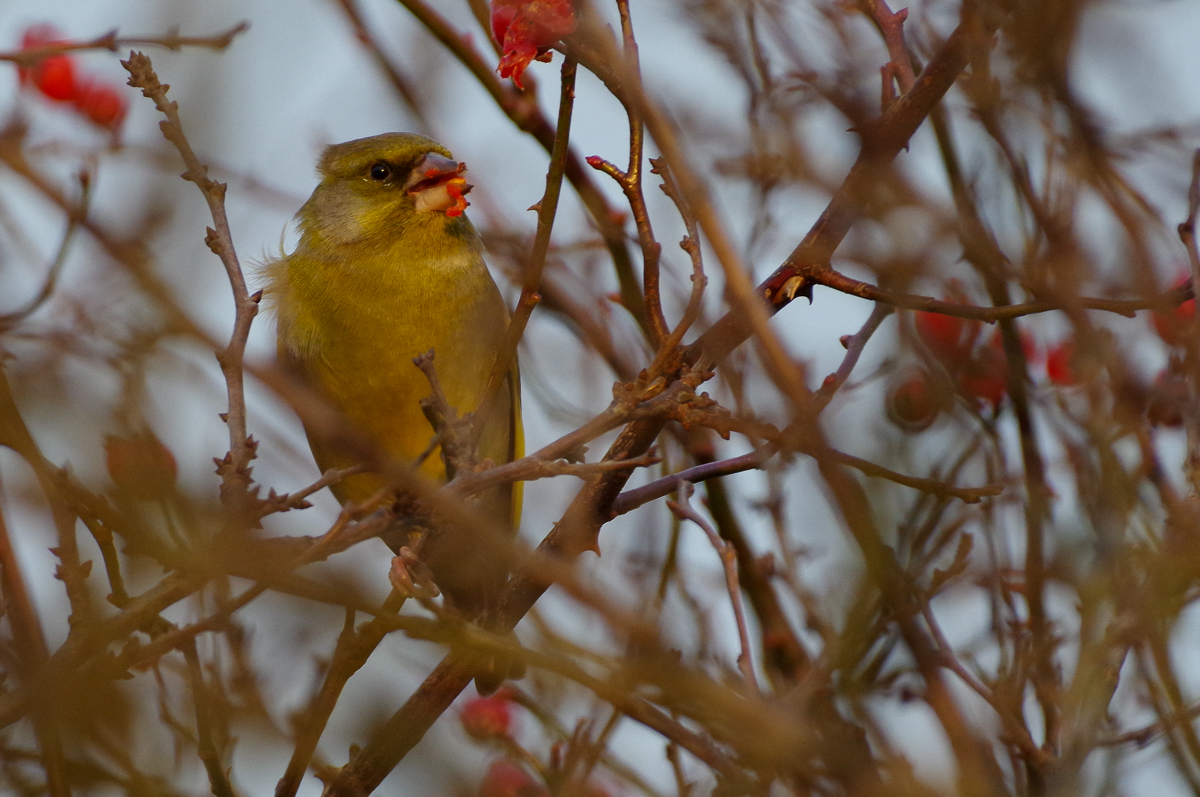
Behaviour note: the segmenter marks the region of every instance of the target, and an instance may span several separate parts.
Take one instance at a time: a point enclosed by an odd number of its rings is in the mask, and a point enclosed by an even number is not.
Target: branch
[[[205,768],[209,780],[211,792],[215,797],[234,797],[234,792],[221,762],[214,738],[210,709],[211,703],[196,647],[194,638],[188,638],[181,646],[187,666],[187,676],[191,686],[196,720],[198,754]]]
[[[558,122],[543,196],[536,206],[538,213],[537,225],[533,248],[528,264],[523,271],[521,295],[506,332],[505,340],[488,379],[483,398],[476,413],[473,441],[477,442],[485,429],[496,399],[507,379],[514,378],[512,374],[518,346],[534,308],[540,300],[538,292],[547,255],[556,214],[569,150],[570,128],[575,95],[576,64],[568,58],[562,67]]]
[[[71,51],[97,49],[106,49],[114,52],[125,47],[140,45],[160,46],[177,52],[186,46],[206,48],[218,51],[226,49],[237,35],[249,29],[250,23],[242,21],[225,31],[206,37],[188,37],[178,35],[177,28],[172,28],[167,35],[155,37],[137,37],[121,38],[115,29],[94,39],[83,41],[56,42],[13,52],[0,52],[0,61],[11,61],[23,67],[31,67],[48,57]]]
[[[683,481],[678,481],[679,501],[667,501],[668,508],[681,520],[690,520],[702,529],[720,557],[735,618],[741,650],[736,663],[753,695],[761,695],[754,670],[750,641],[741,594],[737,570],[737,554],[732,545],[723,540],[711,524],[691,507],[689,499],[694,490],[693,486]]]
[[[131,52],[129,60],[121,62],[130,74],[129,85],[141,89],[144,96],[152,100],[166,119],[159,124],[165,138],[177,148],[187,168],[182,177],[198,186],[208,204],[215,228],[207,229],[205,243],[221,260],[232,288],[235,307],[235,321],[229,344],[216,354],[226,381],[229,411],[224,417],[229,429],[230,451],[221,467],[222,478],[221,495],[222,501],[235,523],[249,523],[252,506],[250,463],[255,455],[253,442],[248,438],[244,386],[244,353],[251,325],[257,312],[261,291],[250,296],[235,250],[224,205],[226,184],[209,179],[206,165],[201,163],[188,142],[179,118],[177,102],[167,100],[169,86],[160,82],[148,57],[141,53]]]

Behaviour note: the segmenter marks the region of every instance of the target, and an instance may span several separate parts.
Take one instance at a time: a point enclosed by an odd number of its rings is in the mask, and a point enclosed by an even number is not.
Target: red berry
[[[174,488],[177,475],[176,461],[172,453],[153,433],[146,432],[141,434],[128,437],[107,436],[105,440],[106,463],[108,472],[119,494],[134,500],[155,500],[163,497]]]
[[[74,61],[68,56],[64,55],[48,56],[31,70],[31,82],[45,96],[50,99],[63,102],[72,100],[76,97],[77,87]]]
[[[520,76],[532,60],[549,60],[548,52],[551,45],[574,31],[576,23],[571,0],[492,0],[491,25],[496,41],[501,45],[502,57],[497,70],[501,77],[511,77],[518,88],[522,87]]]
[[[907,432],[918,432],[927,429],[936,419],[941,409],[940,403],[935,391],[929,382],[929,375],[921,369],[912,369],[905,377],[891,386],[888,391],[886,401],[887,416],[892,423]]]
[[[1072,363],[1075,353],[1074,341],[1068,340],[1054,346],[1048,351],[1046,359],[1046,373],[1052,383],[1063,386],[1070,386],[1078,383],[1078,378],[1072,367]]]
[[[482,781],[478,793],[480,797],[548,797],[548,791],[521,767],[510,761],[502,759],[492,763]]]
[[[1152,315],[1153,326],[1160,338],[1170,346],[1183,346],[1189,331],[1193,331],[1196,312],[1195,299],[1190,299],[1175,307],[1167,310],[1156,310]]]
[[[76,80],[75,65],[73,59],[65,53],[46,57],[33,66],[19,71],[20,80],[31,84],[46,97],[58,101],[71,101],[75,96],[78,88]],[[51,26],[43,24],[29,27],[22,36],[21,49],[28,50],[58,43],[62,41],[60,33]]]
[[[80,86],[74,98],[75,107],[96,125],[103,128],[117,129],[123,121],[127,111],[127,103],[123,95],[114,87],[96,82],[84,82]]]
[[[1147,421],[1153,426],[1180,427],[1184,421],[1183,412],[1188,400],[1188,386],[1185,376],[1165,369],[1156,378],[1150,390],[1146,411]]]
[[[998,332],[989,344],[981,348],[975,358],[964,364],[959,374],[959,385],[963,393],[995,408],[999,406],[1007,390],[1007,365],[1002,348],[996,345],[999,341]]]
[[[918,335],[934,356],[951,366],[959,364],[969,357],[981,327],[981,322],[938,313],[924,311],[915,313],[914,324]]]
[[[476,698],[467,702],[460,713],[460,717],[464,730],[474,739],[482,741],[508,736],[511,720],[511,703],[499,697],[494,696],[486,698]]]

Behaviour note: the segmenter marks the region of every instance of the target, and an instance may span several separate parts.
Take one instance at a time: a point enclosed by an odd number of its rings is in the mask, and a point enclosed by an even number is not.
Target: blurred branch
[[[966,67],[971,46],[985,46],[990,33],[970,9],[965,7],[963,20],[930,61],[917,79],[915,85],[861,132],[862,149],[850,171],[813,227],[780,267],[756,288],[757,295],[766,299],[768,313],[775,314],[798,295],[807,295],[807,286],[815,282],[829,284],[830,259],[850,228],[858,219],[875,183],[883,177],[887,166],[897,155]],[[716,322],[689,347],[689,358],[719,363],[762,323],[753,324],[739,312],[731,311]],[[863,295],[877,301],[887,301],[882,295]]]
[[[702,529],[718,554],[722,563],[726,584],[735,618],[741,650],[737,658],[737,665],[751,693],[759,696],[760,691],[754,669],[749,635],[742,601],[737,569],[737,553],[731,544],[721,538],[713,526],[691,507],[689,499],[694,490],[694,486],[680,479],[677,483],[679,501],[667,501],[668,508],[682,520],[690,520]]]
[[[1194,297],[1200,282],[1200,246],[1197,242],[1196,229],[1197,218],[1200,213],[1200,148],[1193,155],[1192,175],[1188,193],[1188,214],[1184,222],[1178,225],[1178,234],[1188,254],[1191,275],[1190,286]],[[1193,494],[1200,493],[1200,416],[1193,410],[1185,415],[1185,425],[1188,437],[1187,471]],[[1195,343],[1195,334],[1188,334],[1186,350],[1192,366],[1189,370],[1188,389],[1189,406],[1195,408],[1200,397],[1200,347]]]
[[[91,195],[91,179],[87,170],[79,173],[79,182],[81,189],[79,202],[77,206],[79,215],[68,213],[67,226],[55,257],[37,294],[20,309],[0,315],[0,332],[11,329],[40,308],[54,293],[58,280],[82,218],[86,217]]]
[[[94,39],[83,41],[67,41],[42,45],[14,52],[0,52],[0,61],[9,61],[25,67],[30,67],[50,56],[76,50],[105,49],[115,52],[121,48],[139,45],[159,46],[171,50],[178,51],[185,47],[198,47],[221,51],[227,48],[236,36],[248,30],[251,24],[243,20],[225,31],[205,37],[179,36],[177,28],[170,28],[166,35],[154,37],[120,37],[115,29]]]
[[[227,776],[215,744],[210,709],[212,702],[204,678],[194,638],[188,638],[181,646],[186,661],[188,678],[191,686],[197,730],[198,753],[208,776],[211,792],[216,797],[236,797]]]
[[[380,43],[371,30],[365,23],[359,11],[356,0],[335,0],[346,16],[352,27],[356,38],[366,48],[397,94],[418,121],[423,118],[421,100],[408,77],[402,73],[397,65],[386,55]]]
[[[49,658],[49,651],[40,621],[13,545],[2,507],[0,510],[0,586],[23,685],[34,679]],[[32,708],[32,722],[46,779],[46,791],[53,797],[69,797],[70,793],[62,744],[57,726],[58,714],[54,693],[38,690],[38,698]]]

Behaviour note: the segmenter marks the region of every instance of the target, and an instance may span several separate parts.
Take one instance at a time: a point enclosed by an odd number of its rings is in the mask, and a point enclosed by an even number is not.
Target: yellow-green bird
[[[429,447],[435,433],[418,402],[431,393],[430,383],[412,359],[432,349],[437,376],[451,407],[463,414],[477,409],[503,344],[509,314],[484,262],[479,235],[463,213],[470,188],[449,149],[426,137],[403,133],[389,133],[327,147],[317,166],[321,182],[296,216],[301,236],[295,251],[266,266],[268,300],[277,315],[279,359],[318,389],[355,429],[397,460],[415,462]],[[421,554],[441,591],[467,616],[477,617],[490,607],[506,574],[491,553],[496,546],[474,545],[467,532],[432,534]],[[522,455],[518,375],[515,362],[479,436],[478,455],[499,465]],[[477,504],[506,524],[517,522],[520,494],[508,484],[482,496]],[[364,500],[384,485],[380,476],[365,472],[332,487],[340,502]],[[357,465],[352,454],[331,447],[308,428],[312,453],[321,470]],[[421,472],[432,479],[446,479],[442,458],[437,450],[420,465]]]

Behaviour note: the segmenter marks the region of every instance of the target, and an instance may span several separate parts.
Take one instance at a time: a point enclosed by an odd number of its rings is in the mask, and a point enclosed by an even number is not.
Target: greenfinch
[[[477,409],[504,342],[509,313],[482,257],[482,242],[467,216],[465,168],[445,147],[424,136],[391,132],[327,147],[318,163],[319,184],[297,215],[300,238],[295,250],[265,266],[267,300],[276,314],[279,361],[314,386],[354,429],[396,460],[419,463],[420,472],[436,481],[447,479],[446,466],[434,443],[435,432],[418,403],[431,393],[431,384],[412,359],[432,349],[437,377],[449,405],[462,415]],[[455,608],[471,618],[485,614],[506,575],[494,556],[495,546],[482,545],[467,531],[435,531],[421,545],[421,559]],[[477,437],[479,459],[502,464],[522,455],[518,373],[515,362]],[[476,505],[507,525],[517,523],[520,492],[506,484],[480,496]],[[378,473],[363,473],[349,477],[331,488],[340,502],[363,501],[385,485]],[[314,457],[321,470],[356,465],[355,457],[306,428]]]

